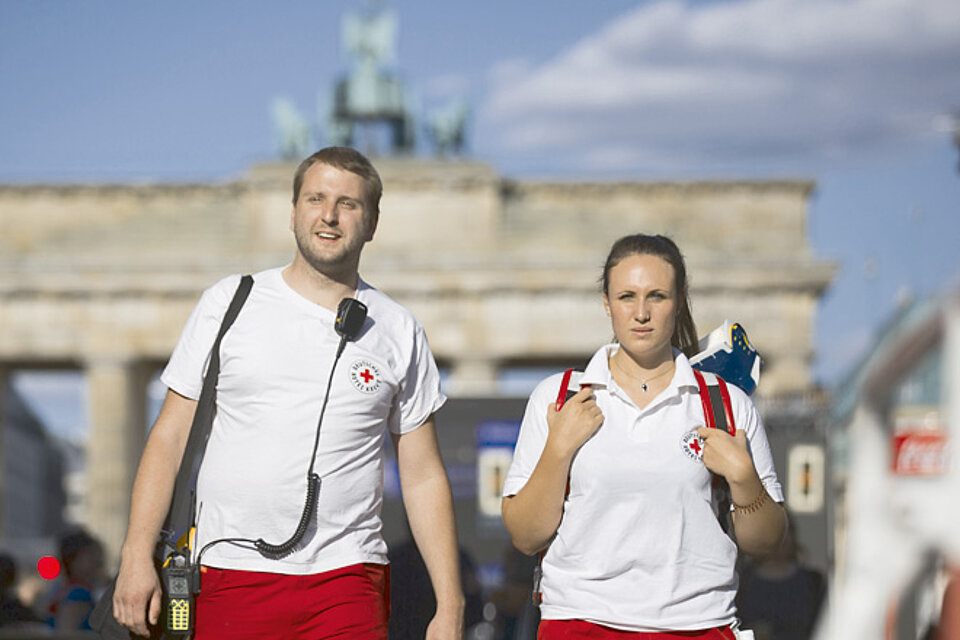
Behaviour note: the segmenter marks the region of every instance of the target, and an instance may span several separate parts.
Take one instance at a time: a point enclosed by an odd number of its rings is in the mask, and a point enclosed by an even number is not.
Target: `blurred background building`
[[[943,630],[937,635],[945,589],[958,568],[950,558],[960,552],[957,533],[960,515],[955,506],[960,474],[952,463],[958,456],[958,407],[960,396],[960,291],[954,290],[924,300],[906,301],[878,334],[873,348],[834,393],[831,414],[831,446],[834,464],[833,511],[837,516],[834,532],[837,538],[836,582],[841,591],[835,609],[844,613],[834,621],[833,638],[861,629],[894,638],[952,638],[960,629]]]
[[[66,515],[66,495],[65,450],[69,445],[57,442],[45,429],[43,425],[25,404],[22,398],[11,386],[7,385],[2,396],[3,429],[0,435],[2,442],[0,461],[3,471],[1,488],[2,510],[0,517],[0,538],[27,540],[32,538],[52,536],[62,529]]]

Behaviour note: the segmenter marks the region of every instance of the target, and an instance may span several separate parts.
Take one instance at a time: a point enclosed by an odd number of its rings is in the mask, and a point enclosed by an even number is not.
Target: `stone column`
[[[465,357],[454,360],[448,385],[451,396],[491,396],[496,394],[498,363],[488,358],[478,357]]]
[[[87,362],[86,373],[88,424],[89,431],[86,450],[87,498],[87,526],[104,542],[108,565],[119,561],[119,552],[126,530],[132,484],[146,435],[146,390],[147,378],[145,367],[135,361],[122,359],[100,359]]]

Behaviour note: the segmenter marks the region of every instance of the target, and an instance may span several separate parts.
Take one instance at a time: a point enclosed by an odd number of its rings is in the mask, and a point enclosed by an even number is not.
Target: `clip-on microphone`
[[[331,370],[322,407],[320,412],[313,451],[307,475],[307,492],[304,510],[293,536],[285,542],[277,545],[268,543],[262,538],[255,541],[254,545],[262,554],[279,558],[289,554],[305,535],[311,516],[317,505],[320,477],[313,472],[319,441],[320,429],[330,393],[336,366],[347,342],[356,338],[362,329],[367,313],[367,306],[354,298],[345,298],[339,303],[334,328],[341,338]]]
[[[337,354],[337,358],[341,354],[348,340],[354,340],[359,334],[365,321],[367,313],[367,307],[361,302],[352,298],[345,298],[339,304],[334,327],[336,332],[341,336],[341,340]]]

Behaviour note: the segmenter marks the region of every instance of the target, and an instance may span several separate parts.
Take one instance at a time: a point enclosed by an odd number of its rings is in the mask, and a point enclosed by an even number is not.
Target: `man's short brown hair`
[[[293,182],[293,205],[297,204],[305,174],[313,165],[319,163],[356,174],[364,180],[366,196],[366,205],[371,213],[378,213],[380,200],[382,193],[382,183],[378,173],[370,161],[361,153],[350,147],[327,147],[316,152],[301,162],[296,171]]]

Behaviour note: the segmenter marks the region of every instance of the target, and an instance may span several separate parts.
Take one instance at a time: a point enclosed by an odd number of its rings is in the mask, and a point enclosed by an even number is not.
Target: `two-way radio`
[[[199,590],[197,570],[197,565],[191,565],[188,555],[178,552],[168,556],[160,570],[163,594],[162,613],[164,630],[168,636],[186,636],[192,632],[195,612],[193,606],[194,596]]]

